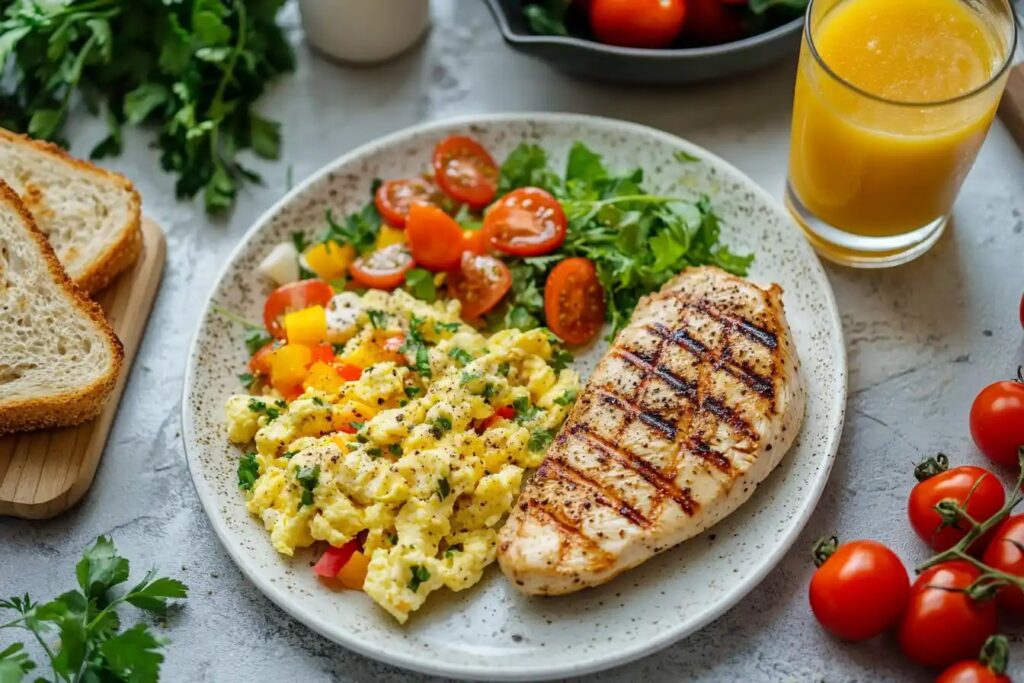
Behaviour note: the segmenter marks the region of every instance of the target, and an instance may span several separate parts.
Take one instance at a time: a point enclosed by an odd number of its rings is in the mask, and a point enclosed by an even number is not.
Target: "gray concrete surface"
[[[733,81],[694,88],[657,90],[620,88],[572,81],[506,49],[482,4],[452,0],[435,3],[435,27],[423,45],[394,63],[374,68],[338,67],[299,47],[299,70],[265,98],[265,111],[284,120],[284,160],[275,164],[254,163],[265,176],[265,186],[246,190],[229,220],[210,221],[197,203],[178,203],[144,135],[129,135],[129,153],[112,164],[139,184],[147,214],[161,222],[168,234],[169,254],[163,285],[93,489],[76,509],[43,524],[0,518],[0,595],[28,592],[39,598],[56,595],[73,581],[73,565],[81,549],[99,534],[112,534],[121,550],[142,569],[151,564],[186,580],[193,592],[186,606],[170,619],[163,633],[172,640],[164,671],[167,681],[391,681],[423,679],[355,655],[315,634],[279,611],[244,579],[215,539],[190,482],[180,438],[180,390],[186,353],[201,302],[231,248],[255,218],[284,192],[289,165],[298,180],[350,148],[412,123],[459,114],[509,110],[577,111],[634,120],[679,134],[727,158],[779,197],[783,186],[795,59]],[[909,266],[886,272],[859,272],[833,267],[827,269],[841,309],[851,370],[848,418],[836,468],[815,515],[795,547],[755,592],[704,631],[643,661],[591,678],[602,681],[840,681],[929,680],[929,673],[903,662],[892,639],[857,645],[840,644],[821,633],[807,608],[808,548],[818,535],[838,531],[843,538],[872,537],[890,543],[911,564],[927,555],[903,520],[913,461],[941,449],[960,462],[982,462],[969,437],[966,414],[975,392],[990,381],[1010,375],[1024,359],[1024,339],[1016,311],[1024,280],[1024,158],[998,123],[985,145],[956,208],[955,226],[931,253]],[[87,151],[99,130],[85,121],[72,137],[79,152]],[[1024,679],[1024,649],[1017,638],[1012,671]]]

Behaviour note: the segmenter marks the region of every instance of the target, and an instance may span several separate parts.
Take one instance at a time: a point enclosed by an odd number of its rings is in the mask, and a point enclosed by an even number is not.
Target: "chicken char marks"
[[[777,284],[765,289],[715,268],[690,268],[641,301],[632,318],[598,366],[534,477],[528,482],[499,537],[498,558],[503,571],[520,591],[530,594],[557,595],[597,585],[712,526],[743,503],[786,453],[801,426],[805,400],[799,365],[782,306],[781,291]]]

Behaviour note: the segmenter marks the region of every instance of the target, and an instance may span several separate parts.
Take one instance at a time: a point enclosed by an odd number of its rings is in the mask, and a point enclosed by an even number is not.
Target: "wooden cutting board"
[[[50,518],[66,510],[78,502],[91,485],[136,352],[140,343],[162,274],[166,251],[165,237],[159,226],[144,218],[142,252],[132,268],[119,276],[114,283],[96,296],[124,347],[125,361],[111,398],[97,418],[77,427],[42,430],[0,437],[0,514],[31,519]]]

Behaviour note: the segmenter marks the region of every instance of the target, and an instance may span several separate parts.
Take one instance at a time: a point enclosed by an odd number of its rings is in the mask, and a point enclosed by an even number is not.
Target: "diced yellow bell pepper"
[[[336,404],[333,412],[332,419],[334,428],[340,430],[351,429],[351,423],[360,423],[365,422],[375,416],[377,413],[376,409],[356,400],[347,400],[340,404]]]
[[[382,225],[378,233],[376,244],[376,249],[381,249],[394,244],[403,244],[407,242],[407,238],[405,230],[390,227],[386,225]]]
[[[353,590],[362,590],[367,575],[370,558],[363,553],[357,550],[352,555],[339,572],[336,577],[344,587]]]
[[[350,265],[355,260],[355,249],[350,245],[341,245],[333,241],[313,245],[304,254],[307,265],[320,278],[329,281],[334,280],[345,276]]]
[[[325,340],[327,332],[326,310],[321,306],[315,305],[301,310],[286,314],[284,318],[284,326],[289,344],[296,344],[315,345]]]
[[[303,382],[305,388],[312,388],[328,394],[337,394],[340,390],[345,381],[332,366],[320,361],[318,361],[311,366]]]
[[[273,352],[271,358],[271,383],[274,388],[283,393],[287,393],[293,390],[302,383],[307,373],[307,368],[311,359],[311,350],[307,347],[302,345],[289,343]]]

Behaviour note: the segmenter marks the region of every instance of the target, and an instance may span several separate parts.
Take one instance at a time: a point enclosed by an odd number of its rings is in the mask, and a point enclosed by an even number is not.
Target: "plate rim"
[[[466,680],[478,679],[512,681],[543,680],[594,673],[632,662],[661,650],[698,631],[726,613],[764,580],[791,548],[816,509],[834,465],[845,420],[848,391],[848,364],[842,325],[832,286],[819,259],[804,239],[799,247],[809,259],[809,268],[826,284],[822,291],[831,325],[838,333],[839,349],[834,353],[838,395],[830,398],[838,404],[837,420],[825,442],[826,457],[815,478],[809,482],[808,493],[795,523],[761,562],[757,570],[730,590],[719,602],[685,627],[663,631],[659,636],[634,648],[555,666],[547,665],[500,670],[474,665],[464,665],[389,651],[386,647],[368,645],[319,616],[298,608],[287,591],[260,575],[244,556],[241,546],[218,513],[213,491],[198,480],[198,456],[190,455],[190,445],[195,439],[194,423],[186,402],[193,388],[200,333],[213,297],[234,262],[258,231],[297,196],[342,165],[413,136],[438,129],[483,124],[521,123],[527,121],[585,125],[652,136],[726,168],[746,180],[753,195],[785,217],[792,230],[800,230],[779,200],[728,161],[698,145],[672,133],[638,123],[607,117],[566,112],[500,112],[463,115],[423,122],[372,139],[326,163],[287,192],[256,219],[239,240],[212,281],[188,348],[181,397],[182,442],[189,474],[205,515],[221,544],[243,575],[266,597],[289,616],[329,640],[370,659],[420,673]]]

